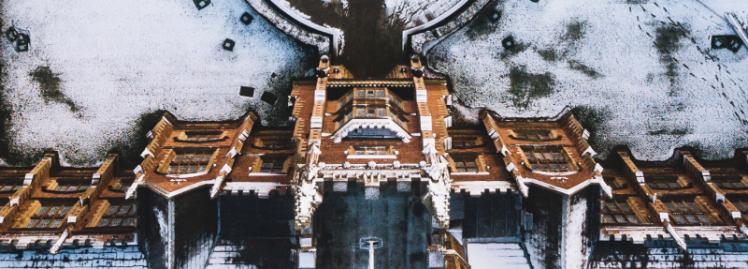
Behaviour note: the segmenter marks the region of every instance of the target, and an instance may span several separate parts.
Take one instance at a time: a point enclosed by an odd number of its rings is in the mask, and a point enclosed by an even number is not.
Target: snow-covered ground
[[[2,59],[6,65],[5,96],[13,111],[10,131],[15,147],[22,150],[57,149],[70,161],[88,162],[103,158],[105,153],[113,144],[127,141],[139,115],[159,109],[165,109],[184,119],[232,119],[243,115],[250,106],[264,117],[271,113],[271,106],[239,95],[240,86],[253,86],[262,94],[263,90],[281,89],[285,93],[290,89],[289,78],[299,76],[311,66],[303,62],[308,52],[257,15],[244,0],[214,0],[210,6],[198,11],[191,0],[110,0],[106,1],[90,0],[59,1],[24,0],[3,2],[3,21],[31,32],[31,47],[28,53],[15,53],[7,40],[2,39]],[[61,91],[81,109],[73,113],[67,105],[54,102],[45,103],[40,94],[39,86],[28,74],[41,65],[48,65],[61,79]],[[220,46],[225,38],[236,40],[234,52],[224,51]],[[245,10],[254,16],[254,21],[247,27],[238,19]]]
[[[587,106],[604,121],[596,127],[601,151],[608,151],[612,145],[622,144],[630,146],[637,158],[664,159],[671,156],[673,148],[688,145],[699,147],[710,157],[731,157],[735,147],[748,147],[748,50],[744,47],[737,53],[710,49],[710,35],[734,33],[726,22],[696,1],[666,0],[633,1],[615,0],[542,0],[538,3],[524,0],[507,0],[498,4],[503,14],[497,23],[485,22],[468,27],[449,37],[429,52],[428,59],[432,68],[450,76],[453,80],[456,93],[467,105],[492,109],[505,116],[554,116],[566,106]],[[731,11],[748,20],[748,1],[735,0],[703,1],[718,12]],[[521,45],[512,53],[502,48],[501,41],[511,34]],[[535,90],[527,90],[530,83],[522,79],[536,80]]]

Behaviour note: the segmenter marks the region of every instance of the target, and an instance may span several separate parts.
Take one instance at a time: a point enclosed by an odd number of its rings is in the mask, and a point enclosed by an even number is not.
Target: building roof
[[[134,243],[137,219],[135,202],[124,200],[125,195],[124,191],[133,180],[131,172],[120,170],[117,166],[117,155],[109,155],[99,167],[64,167],[59,164],[59,158],[56,152],[46,153],[34,168],[0,168],[0,177],[3,182],[3,188],[12,190],[2,193],[5,202],[0,210],[0,231],[6,248],[23,249],[36,246],[41,242],[47,242],[54,253],[61,248],[83,242],[102,246],[107,243],[114,242]]]
[[[527,192],[525,185],[532,184],[569,195],[591,184],[597,184],[603,186],[603,190],[608,191],[601,177],[602,168],[593,158],[596,153],[587,142],[588,133],[568,110],[553,118],[502,118],[487,112],[481,113],[481,119],[498,152],[502,157],[507,168],[517,181],[523,194]]]
[[[177,120],[173,115],[166,113],[150,132],[151,140],[142,155],[144,159],[140,165],[134,171],[137,178],[136,185],[144,185],[163,195],[170,197],[206,184],[220,186],[224,177],[230,173],[237,154],[242,151],[245,141],[252,129],[257,117],[254,113],[250,112],[238,120],[222,122],[194,122]]]
[[[688,149],[678,149],[669,161],[651,162],[636,160],[627,149],[617,149],[605,162],[604,178],[613,189],[612,198],[601,199],[601,240],[621,240],[625,238],[640,243],[648,239],[662,237],[675,239],[681,248],[686,248],[685,238],[705,238],[711,242],[718,242],[722,240],[745,239],[746,233],[743,201],[748,200],[748,186],[744,182],[748,177],[745,167],[742,151],[738,151],[734,160],[701,162]],[[717,173],[712,175],[712,169]]]

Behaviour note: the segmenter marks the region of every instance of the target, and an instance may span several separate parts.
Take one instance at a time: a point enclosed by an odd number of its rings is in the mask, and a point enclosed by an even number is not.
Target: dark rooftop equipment
[[[253,21],[253,17],[247,12],[245,12],[241,15],[240,20],[243,24],[248,25]]]
[[[499,21],[502,15],[502,11],[500,10],[494,10],[490,16],[489,18],[492,22],[496,22]]]
[[[193,2],[199,11],[200,10],[201,10],[209,5],[212,2],[209,0],[193,0]]]
[[[30,40],[30,38],[28,34],[24,33],[18,33],[17,38],[15,44],[15,50],[18,52],[23,52],[28,51]]]
[[[243,96],[250,97],[254,97],[255,89],[254,87],[245,86],[241,86],[240,89],[240,95]]]
[[[231,39],[228,38],[224,40],[222,45],[223,49],[229,51],[233,51],[235,45],[235,41]]]
[[[19,32],[15,29],[16,28],[11,26],[5,33],[5,37],[11,42],[15,42],[18,37]]]
[[[14,48],[16,52],[23,52],[28,51],[30,41],[30,37],[27,31],[23,31],[12,26],[7,29],[4,34],[6,38],[12,43],[14,43]]]
[[[275,105],[275,104],[277,101],[277,96],[274,94],[270,92],[264,91],[261,97],[261,100],[271,105]]]
[[[507,49],[511,49],[515,47],[516,43],[513,37],[513,36],[510,35],[502,40],[502,44],[503,48]]]
[[[727,49],[735,53],[740,49],[741,45],[743,45],[741,40],[735,35],[713,35],[711,38],[711,47],[714,49]]]

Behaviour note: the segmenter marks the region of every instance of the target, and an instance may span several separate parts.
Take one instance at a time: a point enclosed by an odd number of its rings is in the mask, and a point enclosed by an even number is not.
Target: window
[[[2,180],[4,181],[0,181],[0,193],[5,193],[5,194],[17,192],[15,191],[19,190],[22,186],[23,188],[23,181],[21,180]]]
[[[283,169],[284,163],[286,160],[286,156],[272,156],[264,155],[260,157],[262,162],[260,169],[260,172],[267,173],[284,173]]]
[[[225,139],[222,131],[186,131],[183,135],[174,139],[181,142],[195,142],[193,143],[208,142],[219,141]]]
[[[86,190],[88,186],[84,185],[57,185],[54,191],[59,192],[68,192],[73,193],[78,192],[82,192]]]
[[[558,139],[550,130],[544,129],[517,129],[511,131],[515,134],[511,137],[519,140],[523,140],[540,141],[551,140]]]
[[[346,137],[352,139],[393,139],[398,138],[397,134],[389,129],[383,128],[358,128],[348,134]]]
[[[733,204],[741,213],[743,220],[748,221],[748,201],[744,198],[742,199],[730,199],[730,200]]]
[[[454,163],[453,173],[477,173],[478,169],[475,156],[473,155],[461,155],[457,154],[452,156]]]
[[[643,222],[639,219],[633,211],[630,205],[626,201],[608,200],[602,200],[601,211],[603,224],[626,225],[634,225],[648,223],[651,222],[647,219]]]
[[[483,145],[483,141],[480,137],[470,136],[454,136],[452,139],[452,148],[459,149],[463,149],[472,148]]]
[[[52,228],[59,228],[63,223],[64,219],[68,212],[72,207],[70,206],[42,206],[36,210],[34,214],[31,218],[26,228],[35,228],[39,229]]]
[[[88,180],[80,178],[58,178],[55,180],[57,184],[52,188],[46,187],[48,188],[43,189],[49,192],[64,193],[76,193],[85,191],[89,186],[90,182]]]
[[[255,139],[254,144],[255,148],[276,150],[281,149],[287,149],[291,148],[291,142],[289,138],[279,136],[277,137],[263,137]]]
[[[191,174],[206,171],[214,151],[206,150],[185,150],[183,151],[177,151],[169,165],[167,173],[170,174]]]
[[[713,225],[720,224],[722,221],[710,217],[708,213],[703,210],[694,200],[673,200],[664,202],[670,213],[670,218],[674,224],[679,225],[691,226],[698,225]]]
[[[371,98],[384,97],[385,95],[385,90],[383,89],[357,89],[356,92],[356,98]]]
[[[384,107],[367,106],[365,107],[356,107],[354,110],[356,111],[355,115],[356,117],[367,118],[377,118],[386,117],[388,116],[386,108]]]
[[[96,227],[134,227],[136,224],[136,206],[133,204],[122,204],[124,205],[111,204],[107,209],[106,213],[102,217],[98,223]]]
[[[682,186],[678,181],[678,176],[647,176],[647,185],[651,188],[657,190],[675,190],[690,187],[690,183],[686,186]]]
[[[576,170],[576,167],[569,161],[571,161],[564,150],[562,146],[521,146],[521,149],[525,154],[528,160],[532,170],[535,170],[551,172],[567,172]]]
[[[735,177],[727,176],[712,176],[712,180],[720,189],[729,190],[741,190],[748,189],[748,185],[744,182],[740,176],[733,176]]]
[[[386,155],[390,154],[388,148],[385,146],[354,146],[355,153],[353,154],[360,155]]]

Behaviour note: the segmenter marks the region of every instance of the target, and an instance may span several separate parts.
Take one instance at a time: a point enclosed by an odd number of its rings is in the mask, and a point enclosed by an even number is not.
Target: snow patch
[[[563,226],[565,230],[564,233],[564,243],[563,250],[566,254],[564,258],[565,268],[585,268],[587,263],[588,251],[586,244],[588,243],[588,239],[583,236],[586,228],[587,214],[587,198],[581,198],[571,205],[569,215],[566,214],[566,222]]]
[[[64,1],[26,0],[3,3],[2,20],[31,32],[30,51],[17,54],[6,40],[2,40],[2,59],[6,65],[5,96],[13,111],[10,131],[16,147],[21,150],[57,149],[84,162],[100,159],[111,146],[131,139],[131,131],[140,115],[160,109],[165,109],[184,119],[203,120],[234,119],[244,114],[248,107],[255,108],[265,120],[273,108],[256,98],[251,99],[238,96],[240,86],[253,86],[259,91],[272,90],[273,86],[288,87],[284,81],[305,71],[303,65],[304,53],[299,45],[269,24],[242,0],[215,1],[205,9],[198,11],[192,1],[178,0],[151,1],[145,0],[125,0],[97,1],[93,0]],[[37,83],[32,81],[29,72],[42,65],[48,65],[61,79],[61,91],[82,109],[76,114],[63,104],[45,103],[40,95]],[[233,52],[222,50],[221,44],[228,37],[237,42]],[[255,19],[248,27],[238,20],[243,12],[249,12]]]
[[[606,116],[597,133],[602,153],[619,144],[628,145],[638,158],[663,160],[671,157],[673,148],[688,145],[700,147],[708,158],[732,157],[735,148],[748,146],[748,63],[748,49],[743,48],[736,54],[726,50],[710,50],[710,35],[734,33],[724,19],[696,2],[668,0],[644,1],[640,4],[629,4],[625,1],[580,0],[576,1],[550,0],[537,2],[511,0],[500,3],[503,16],[492,31],[483,32],[465,27],[430,50],[429,62],[434,69],[448,75],[453,79],[456,95],[469,106],[489,108],[504,116],[519,117],[554,116],[566,106],[587,106]],[[518,93],[512,91],[511,69],[522,67],[530,74],[551,74],[554,83],[547,95],[532,98],[526,107],[514,105],[513,99]],[[674,75],[667,76],[668,66],[662,62],[663,56],[653,44],[657,39],[657,29],[664,25],[681,25],[688,30],[687,36],[678,38],[679,49],[668,52],[674,59]],[[739,14],[748,13],[748,1],[724,1],[719,5]],[[501,41],[509,35],[524,46],[511,54],[502,48]],[[579,35],[573,35],[573,24],[579,24]]]

